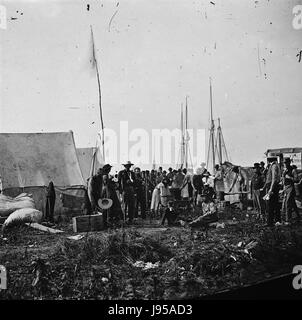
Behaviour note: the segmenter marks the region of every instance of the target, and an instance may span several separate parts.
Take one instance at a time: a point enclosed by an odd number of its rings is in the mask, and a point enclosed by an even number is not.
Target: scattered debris
[[[48,227],[45,226],[37,223],[26,223],[27,226],[28,224],[28,226],[38,230],[47,232],[55,234],[58,233],[63,233],[64,231],[56,229],[55,229]]]
[[[9,226],[25,223],[32,223],[39,222],[42,220],[43,214],[41,211],[31,208],[22,208],[24,209],[19,209],[13,212],[5,221],[2,227],[2,231],[3,231]]]
[[[243,242],[241,241],[240,241],[237,246],[237,247],[241,248],[243,246]]]
[[[256,247],[258,243],[259,242],[252,240],[254,241],[252,241],[245,246],[246,251],[247,250],[250,250]]]
[[[82,233],[82,235],[78,234],[80,235],[71,236],[67,237],[67,239],[74,240],[80,240],[84,238],[85,237]]]
[[[75,241],[68,237],[58,237],[58,241],[50,234],[39,237],[36,229],[29,228],[27,233],[22,232],[22,225],[9,235],[7,243],[1,242],[0,253],[10,265],[12,279],[16,279],[8,289],[0,293],[0,298],[6,298],[9,294],[10,298],[45,299],[113,299],[169,299],[198,298],[217,292],[263,280],[267,276],[280,275],[302,257],[301,227],[297,226],[290,231],[283,228],[267,229],[252,221],[245,221],[245,212],[237,213],[232,211],[228,213],[229,221],[236,215],[236,225],[226,225],[224,229],[213,229],[209,239],[204,238],[202,232],[196,231],[192,236],[190,228],[170,228],[162,233],[146,233],[141,226],[103,232],[86,234],[82,241]],[[28,267],[34,269],[32,278],[28,276]],[[24,255],[24,247],[29,248],[29,246],[35,246]],[[34,250],[34,256],[28,253]]]
[[[142,270],[146,270],[153,269],[159,267],[159,261],[155,263],[139,261],[136,261],[133,265],[133,266],[138,268],[142,268]]]
[[[22,193],[21,194],[14,198],[0,194],[0,216],[5,217],[7,217],[15,211],[19,209],[28,208],[35,208],[35,204],[31,194]]]

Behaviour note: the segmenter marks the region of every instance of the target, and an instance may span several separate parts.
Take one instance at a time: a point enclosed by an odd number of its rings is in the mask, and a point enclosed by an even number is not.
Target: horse
[[[226,161],[221,165],[223,176],[225,193],[231,193],[230,189],[233,184],[232,192],[233,194],[225,196],[225,200],[230,202],[231,204],[236,202],[240,202],[242,200],[240,196],[244,193],[248,194],[251,193],[251,180],[253,173],[251,168],[247,167],[238,166]],[[238,168],[238,173],[236,173],[232,170],[236,167]]]

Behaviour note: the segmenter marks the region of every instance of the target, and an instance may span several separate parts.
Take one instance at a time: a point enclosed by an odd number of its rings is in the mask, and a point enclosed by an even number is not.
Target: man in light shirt
[[[266,177],[266,181],[264,187],[265,192],[266,190],[267,204],[267,211],[268,215],[267,224],[268,226],[272,226],[276,223],[281,223],[281,218],[279,202],[279,195],[281,175],[279,166],[276,157],[268,157],[267,159],[269,166]]]

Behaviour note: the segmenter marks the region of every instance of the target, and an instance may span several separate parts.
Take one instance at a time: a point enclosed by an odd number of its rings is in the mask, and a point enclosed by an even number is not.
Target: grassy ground
[[[155,220],[152,224],[141,224],[121,229],[87,233],[82,240],[70,240],[65,237],[73,233],[70,225],[59,225],[65,232],[61,234],[49,234],[24,226],[14,227],[0,242],[0,264],[5,265],[9,273],[8,289],[0,291],[0,299],[178,299],[195,298],[263,280],[272,276],[291,271],[293,266],[302,262],[302,224],[271,229],[265,228],[255,220],[251,214],[247,218],[246,213],[232,210],[224,213],[221,218],[226,223],[224,228],[211,228],[207,235],[201,230],[192,231],[187,227],[162,228]]]

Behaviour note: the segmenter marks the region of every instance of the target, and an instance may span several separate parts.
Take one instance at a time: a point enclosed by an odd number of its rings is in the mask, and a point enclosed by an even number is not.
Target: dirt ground
[[[27,226],[19,226],[12,229],[0,241],[0,263],[8,269],[8,289],[0,291],[0,299],[186,299],[190,298],[194,299],[219,292],[223,290],[236,288],[267,279],[273,276],[291,272],[293,266],[302,260],[302,224],[269,228],[264,227],[263,223],[258,222],[253,214],[233,209],[220,214],[220,226],[210,228],[207,233],[203,230],[191,230],[188,226],[180,227],[163,227],[156,221],[138,222],[134,225],[119,229],[85,233],[81,240],[69,240],[68,236],[74,235],[71,224],[61,224],[54,227],[65,231],[60,234],[51,234],[36,230]]]

